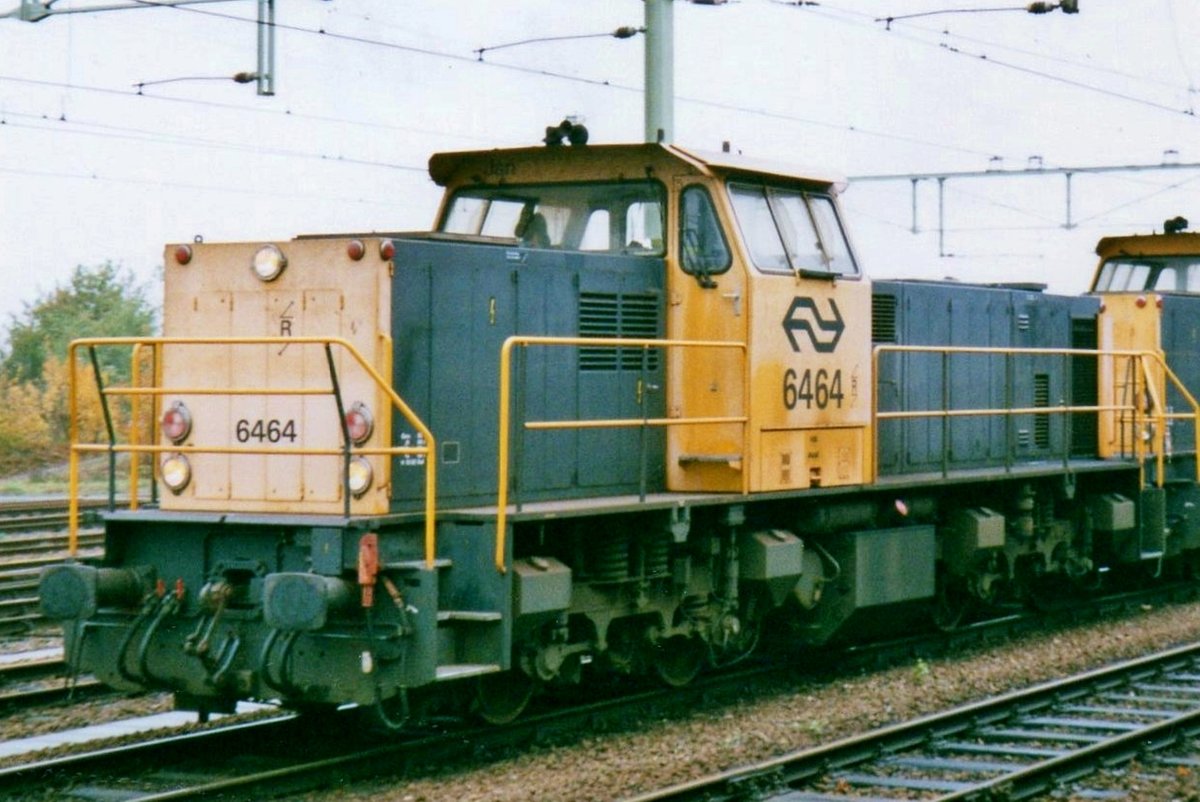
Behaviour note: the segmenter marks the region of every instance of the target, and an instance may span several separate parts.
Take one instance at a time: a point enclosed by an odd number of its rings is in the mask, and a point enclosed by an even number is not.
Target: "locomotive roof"
[[[1135,235],[1104,237],[1097,243],[1096,252],[1103,260],[1119,256],[1135,256],[1200,255],[1200,233],[1187,233]]]
[[[429,168],[431,178],[439,185],[491,183],[530,183],[551,180],[611,180],[615,178],[640,178],[661,171],[674,175],[689,174],[778,178],[806,183],[825,189],[841,190],[845,185],[845,179],[825,171],[809,169],[776,161],[750,158],[738,154],[709,152],[673,145],[639,144],[533,147],[438,153],[430,157]]]

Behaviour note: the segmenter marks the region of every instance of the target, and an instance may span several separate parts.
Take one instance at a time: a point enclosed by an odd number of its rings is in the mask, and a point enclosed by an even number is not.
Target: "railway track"
[[[68,535],[61,530],[67,525],[66,500],[18,499],[0,502],[0,634],[18,634],[30,631],[43,621],[36,596],[38,573],[42,567],[62,561],[68,553]],[[101,556],[104,536],[100,528],[81,529],[78,535],[79,559],[91,559]],[[108,505],[105,500],[85,499],[81,503],[83,521],[89,523],[95,518],[94,511]]]
[[[0,533],[11,532],[43,531],[67,528],[68,523],[68,504],[66,498],[38,499],[14,498],[0,500]],[[81,524],[88,524],[94,521],[97,512],[108,507],[108,499],[94,498],[83,498],[79,500],[80,520]],[[126,502],[119,500],[116,506],[120,506]]]
[[[65,677],[67,668],[62,656],[56,656],[10,664],[0,665],[0,712],[92,698],[113,691],[91,677],[81,677],[69,685]]]
[[[425,769],[459,759],[466,762],[487,748],[512,748],[545,739],[572,739],[583,733],[620,729],[645,716],[674,715],[695,708],[702,699],[741,699],[745,688],[773,674],[793,671],[777,661],[705,678],[682,690],[657,689],[528,717],[506,727],[450,725],[439,731],[419,730],[402,736],[372,734],[362,721],[366,711],[344,712],[319,718],[284,715],[271,720],[92,752],[0,771],[0,796],[16,800],[52,798],[57,788],[86,788],[89,797],[147,801],[209,798],[256,799],[267,793],[299,792],[350,780]],[[978,641],[994,642],[1028,630],[1028,622],[1015,615],[921,642],[911,638],[847,652],[840,659],[813,661],[827,667],[819,672],[841,674],[861,667],[908,659],[915,652],[925,654]],[[738,795],[750,788],[772,792],[780,787],[780,771],[775,766],[730,773],[737,792],[716,799],[757,799]],[[1106,601],[1106,612],[1150,601],[1151,595],[1134,594]],[[1194,702],[1200,708],[1200,678]],[[708,799],[698,794],[677,799]],[[1191,659],[1200,660],[1200,646]]]
[[[907,799],[939,800],[1033,799],[1080,780],[1105,767],[1141,758],[1143,769],[1156,763],[1155,755],[1189,743],[1200,734],[1200,643],[1010,694],[768,761],[633,798],[626,802],[686,802],[754,799],[760,802],[884,802]],[[1190,764],[1188,758],[1162,757],[1157,759],[1165,771]],[[1088,797],[1096,791],[1081,787],[1076,792]]]
[[[42,532],[37,534],[8,535],[0,539],[0,566],[9,568],[12,562],[23,563],[27,565],[39,565],[62,560],[68,550],[68,535],[62,532]],[[103,544],[103,531],[98,528],[80,529],[78,543],[81,552],[98,550]]]
[[[44,622],[37,596],[38,577],[41,567],[62,561],[66,555],[66,538],[59,534],[47,536],[26,536],[4,538],[0,543],[6,547],[0,550],[0,634],[10,635],[28,632]],[[80,549],[77,555],[80,559],[93,559],[102,556],[103,533],[97,530],[80,533]],[[21,542],[14,545],[14,539]]]
[[[339,711],[319,719],[291,714],[200,732],[168,737],[0,769],[0,796],[14,801],[53,798],[60,787],[87,798],[145,802],[218,798],[225,800],[252,799],[311,790],[339,782],[407,771],[421,771],[457,758],[467,758],[489,748],[509,748],[562,734],[602,730],[648,709],[684,709],[705,695],[734,691],[766,669],[756,668],[712,678],[683,690],[663,688],[529,716],[505,726],[473,726],[451,723],[436,728],[416,729],[401,736],[381,734],[364,725],[365,710]]]

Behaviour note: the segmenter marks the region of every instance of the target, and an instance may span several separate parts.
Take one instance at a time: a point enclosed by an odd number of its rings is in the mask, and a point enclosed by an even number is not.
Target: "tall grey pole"
[[[645,0],[645,141],[650,142],[670,142],[673,137],[673,103],[674,99],[673,76],[673,28],[674,0]]]
[[[275,62],[275,0],[258,0],[257,48],[258,58],[257,83],[257,94],[263,96],[274,96]]]

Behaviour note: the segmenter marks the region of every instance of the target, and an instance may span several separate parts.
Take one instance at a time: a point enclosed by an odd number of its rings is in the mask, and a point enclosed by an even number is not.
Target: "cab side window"
[[[680,245],[681,267],[686,273],[703,276],[722,273],[730,268],[731,256],[710,196],[707,190],[700,186],[689,186],[683,190],[680,199]]]

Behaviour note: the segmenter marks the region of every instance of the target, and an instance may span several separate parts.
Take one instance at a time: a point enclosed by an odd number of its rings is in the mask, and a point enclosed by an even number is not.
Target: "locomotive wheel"
[[[475,709],[479,716],[488,723],[498,725],[510,723],[524,711],[532,698],[536,685],[535,680],[521,670],[511,670],[503,672],[488,674],[479,677],[476,684]]]
[[[706,651],[703,643],[698,637],[672,636],[656,644],[652,649],[652,661],[656,673],[663,682],[672,687],[682,687],[691,682],[703,667]]]
[[[936,593],[934,600],[932,614],[934,624],[940,630],[948,632],[957,629],[967,617],[973,605],[973,600],[963,581],[940,574],[938,578]]]

